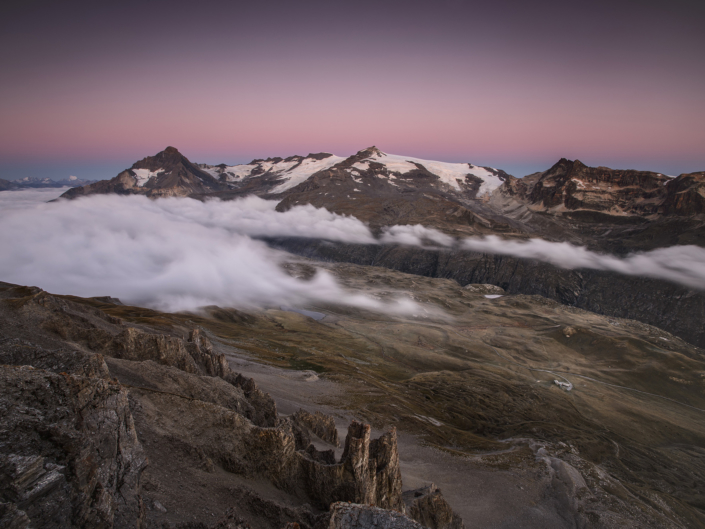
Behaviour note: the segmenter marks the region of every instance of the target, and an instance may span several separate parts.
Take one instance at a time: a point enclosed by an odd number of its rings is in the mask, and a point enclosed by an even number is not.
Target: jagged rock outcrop
[[[207,375],[224,378],[230,373],[230,368],[224,355],[215,353],[211,344],[206,335],[197,328],[190,332],[188,342],[186,346],[190,355],[203,372]]]
[[[423,526],[403,514],[396,511],[377,508],[372,506],[349,503],[337,502],[331,506],[331,516],[329,525],[329,529],[423,529]]]
[[[186,345],[182,339],[165,335],[145,333],[134,327],[127,327],[104,348],[106,354],[118,358],[135,361],[153,360],[161,364],[173,366],[190,373],[198,373],[199,369],[193,358],[186,349]]]
[[[373,505],[387,509],[403,509],[401,495],[401,475],[397,447],[396,430],[393,429],[376,440],[370,440],[370,426],[353,421],[349,426],[344,449],[340,462],[336,464],[325,464],[300,451],[302,470],[307,489],[318,506],[324,508],[336,501],[348,501]]]
[[[407,515],[429,529],[464,529],[464,525],[462,520],[452,509],[442,495],[440,489],[433,484],[429,486],[414,490],[408,491],[403,493],[403,498],[405,505]]]
[[[0,366],[0,460],[0,494],[6,513],[17,525],[22,519],[21,510],[34,527],[120,527],[139,526],[144,515],[140,494],[139,477],[147,462],[135,430],[126,391],[113,381],[63,373],[57,374],[27,366]]]
[[[300,408],[292,417],[295,423],[308,429],[322,440],[327,442],[334,446],[339,446],[339,441],[338,432],[333,418],[318,411],[312,414]]]
[[[224,355],[216,352],[205,334],[199,329],[192,330],[187,341],[180,337],[148,332],[138,328],[125,325],[120,319],[109,315],[98,309],[80,304],[48,293],[36,287],[19,287],[11,285],[0,292],[0,296],[7,306],[33,325],[61,338],[82,345],[90,351],[110,357],[136,362],[153,361],[163,365],[175,367],[187,373],[219,377],[241,390],[247,402],[245,415],[257,425],[269,427],[275,426],[277,421],[276,405],[271,397],[260,390],[252,379],[233,372],[230,368]],[[19,365],[28,358],[47,358],[46,363],[36,366],[50,369],[55,365],[78,366],[92,371],[85,376],[96,376],[96,370],[105,364],[96,360],[92,353],[72,351],[54,354],[37,350],[35,345],[30,345],[24,352],[21,344],[15,344],[12,349],[6,346],[0,352],[8,363]],[[94,367],[90,367],[94,361],[98,362]]]
[[[371,440],[369,425],[353,422],[349,427],[342,457],[337,461],[333,450],[319,450],[320,443],[339,444],[334,418],[302,410],[279,420],[273,399],[259,389],[253,380],[231,371],[226,360],[200,328],[191,331],[188,339],[157,333],[146,327],[132,327],[92,306],[32,288],[0,285],[0,376],[0,520],[7,527],[165,527],[154,520],[167,520],[174,505],[170,496],[153,496],[163,488],[152,478],[145,494],[141,477],[147,468],[147,445],[161,470],[166,470],[169,490],[175,495],[182,488],[181,472],[167,470],[175,463],[208,475],[227,474],[257,482],[306,501],[296,507],[277,503],[244,486],[236,490],[244,505],[212,527],[247,527],[240,514],[251,520],[264,520],[271,527],[297,522],[301,529],[321,529],[327,525],[329,505],[335,501],[351,501],[388,509],[403,510],[396,430]],[[20,338],[29,325],[39,344]],[[197,527],[186,521],[178,527]]]
[[[276,425],[278,418],[276,404],[270,395],[261,391],[257,386],[253,379],[230,371],[224,378],[234,386],[242,389],[246,397],[253,407],[255,411],[252,420],[256,424],[265,427],[272,427]]]

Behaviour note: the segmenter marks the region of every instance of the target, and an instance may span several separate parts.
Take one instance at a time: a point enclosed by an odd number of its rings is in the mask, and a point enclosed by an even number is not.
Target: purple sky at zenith
[[[173,144],[194,162],[243,163],[255,158],[325,151],[346,155],[374,144],[385,152],[446,161],[463,161],[502,168],[517,176],[548,168],[561,157],[578,158],[587,164],[653,170],[669,174],[705,170],[705,7],[703,2],[446,1],[194,2],[3,2],[0,14],[0,178],[11,179],[26,176],[109,178],[137,160]]]

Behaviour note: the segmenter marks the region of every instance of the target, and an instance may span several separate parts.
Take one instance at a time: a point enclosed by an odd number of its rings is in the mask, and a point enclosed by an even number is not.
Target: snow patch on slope
[[[150,171],[147,169],[132,169],[132,172],[135,173],[136,183],[138,187],[143,187],[149,180],[151,178],[165,172],[165,169],[159,169],[155,171]]]
[[[373,154],[364,160],[353,165],[353,167],[363,170],[367,169],[370,163],[379,163],[385,166],[390,173],[406,174],[418,168],[416,164],[421,165],[431,173],[439,177],[441,181],[451,186],[456,190],[460,190],[458,179],[464,182],[466,175],[471,174],[479,178],[483,181],[478,192],[478,196],[490,193],[495,189],[502,185],[502,180],[490,170],[467,163],[449,163],[388,154],[381,152]]]
[[[228,182],[239,181],[251,177],[262,175],[268,173],[285,180],[270,192],[275,193],[281,193],[303,182],[316,172],[330,168],[346,158],[332,155],[320,160],[307,157],[302,159],[271,161],[259,161],[251,163],[225,167],[222,171],[215,169],[205,170],[217,177],[224,173]]]
[[[345,158],[332,155],[321,160],[306,158],[297,166],[291,170],[280,175],[281,178],[286,178],[287,181],[281,184],[272,190],[272,193],[280,193],[292,188],[308,179],[312,175],[317,172],[328,169],[333,166],[345,160]]]

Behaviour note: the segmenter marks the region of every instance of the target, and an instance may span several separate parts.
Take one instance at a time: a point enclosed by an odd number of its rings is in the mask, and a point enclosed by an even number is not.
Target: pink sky
[[[594,12],[521,13],[521,3],[505,3],[517,16],[506,18],[500,10],[473,11],[456,2],[441,3],[434,12],[412,3],[406,11],[322,11],[291,10],[286,4],[273,2],[270,10],[232,11],[223,6],[162,16],[157,9],[139,13],[134,5],[110,12],[86,8],[83,19],[51,18],[51,11],[17,11],[14,25],[7,24],[0,61],[4,73],[0,93],[0,163],[68,161],[135,160],[172,144],[196,161],[248,161],[254,157],[325,151],[346,155],[373,144],[389,152],[443,160],[532,165],[564,157],[586,159],[595,164],[654,164],[656,170],[705,170],[705,76],[700,55],[705,39],[688,24],[687,10],[619,12],[595,3]],[[562,28],[563,17],[582,17],[586,27]]]

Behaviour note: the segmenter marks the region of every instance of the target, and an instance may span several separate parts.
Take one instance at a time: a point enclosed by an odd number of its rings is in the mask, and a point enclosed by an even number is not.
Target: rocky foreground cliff
[[[207,337],[196,327],[186,338],[139,325],[130,325],[91,306],[54,296],[39,289],[0,284],[0,526],[11,528],[48,527],[134,527],[231,528],[418,527],[459,529],[464,526],[435,488],[403,498],[395,429],[373,440],[369,425],[353,421],[348,428],[342,455],[337,459],[338,433],[331,417],[302,410],[290,416],[279,416],[273,398],[259,390],[255,382],[232,371],[222,354],[215,353]],[[213,512],[213,501],[203,500],[217,496],[221,512]]]
[[[499,288],[410,275],[383,268],[338,264],[325,266],[348,290],[385,298],[405,291],[437,316],[379,314],[340,306],[308,306],[305,315],[278,307],[245,313],[229,308],[205,307],[198,313],[167,313],[124,305],[109,297],[87,299],[53,295],[36,288],[0,285],[1,495],[3,524],[13,527],[43,526],[114,527],[287,527],[462,527],[605,527],[694,528],[703,526],[705,375],[705,352],[668,333],[634,321],[610,318],[558,304],[540,296],[511,295]],[[311,277],[316,270],[307,263],[289,263],[285,269],[298,277]]]

